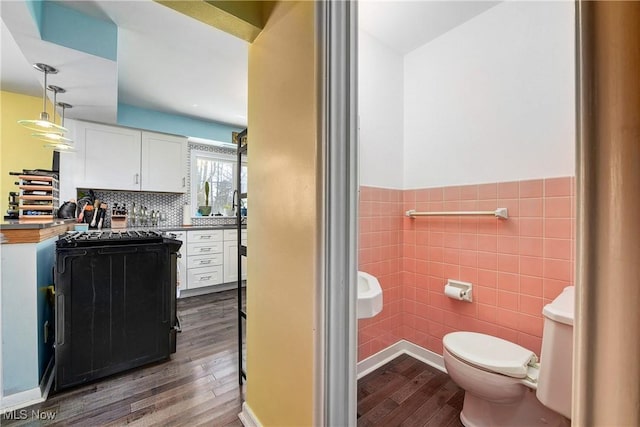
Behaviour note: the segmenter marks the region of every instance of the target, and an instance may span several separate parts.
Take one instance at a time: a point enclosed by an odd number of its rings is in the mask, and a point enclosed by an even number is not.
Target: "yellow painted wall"
[[[315,293],[318,286],[319,252],[321,173],[319,169],[315,45],[315,12],[313,2],[295,2],[283,1],[276,4],[263,31],[249,48],[249,97],[248,120],[251,213],[248,225],[247,344],[247,383],[246,402],[261,423],[266,426],[305,426],[313,424],[314,394],[320,388],[314,381],[314,352],[316,340],[315,309]]]
[[[21,119],[37,119],[42,109],[42,98],[3,91],[0,94],[0,201],[0,207],[3,217],[8,207],[8,191],[18,191],[14,184],[16,177],[7,175],[11,171],[20,171],[24,169],[52,169],[52,150],[43,147],[45,142],[34,139],[31,135],[31,131],[16,123]],[[52,114],[52,105],[49,103],[47,111]]]

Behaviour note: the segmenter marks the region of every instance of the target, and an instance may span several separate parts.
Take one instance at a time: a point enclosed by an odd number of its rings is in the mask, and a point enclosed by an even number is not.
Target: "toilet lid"
[[[444,336],[443,345],[453,355],[462,360],[486,370],[516,378],[525,378],[527,374],[527,367],[530,362],[537,362],[537,357],[533,352],[511,342],[495,337],[483,334],[471,332],[453,332]]]

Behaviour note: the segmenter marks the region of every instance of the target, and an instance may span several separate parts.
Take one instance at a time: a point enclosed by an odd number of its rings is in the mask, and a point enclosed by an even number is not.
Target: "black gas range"
[[[177,258],[181,242],[155,230],[118,230],[114,231],[79,231],[66,233],[56,242],[55,295],[56,338],[55,351],[56,391],[150,363],[167,359],[176,349],[176,333],[179,329],[176,313]]]

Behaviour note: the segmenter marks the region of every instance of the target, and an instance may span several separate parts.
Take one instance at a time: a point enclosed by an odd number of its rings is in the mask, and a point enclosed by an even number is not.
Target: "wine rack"
[[[59,184],[58,179],[49,176],[29,175],[19,175],[19,219],[51,220],[57,215],[57,211],[59,204]]]

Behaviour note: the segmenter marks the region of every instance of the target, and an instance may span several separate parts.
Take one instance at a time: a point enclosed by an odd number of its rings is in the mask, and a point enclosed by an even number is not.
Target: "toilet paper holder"
[[[444,292],[447,297],[454,299],[463,301],[472,302],[472,283],[464,282],[456,280],[449,279],[444,287]]]

